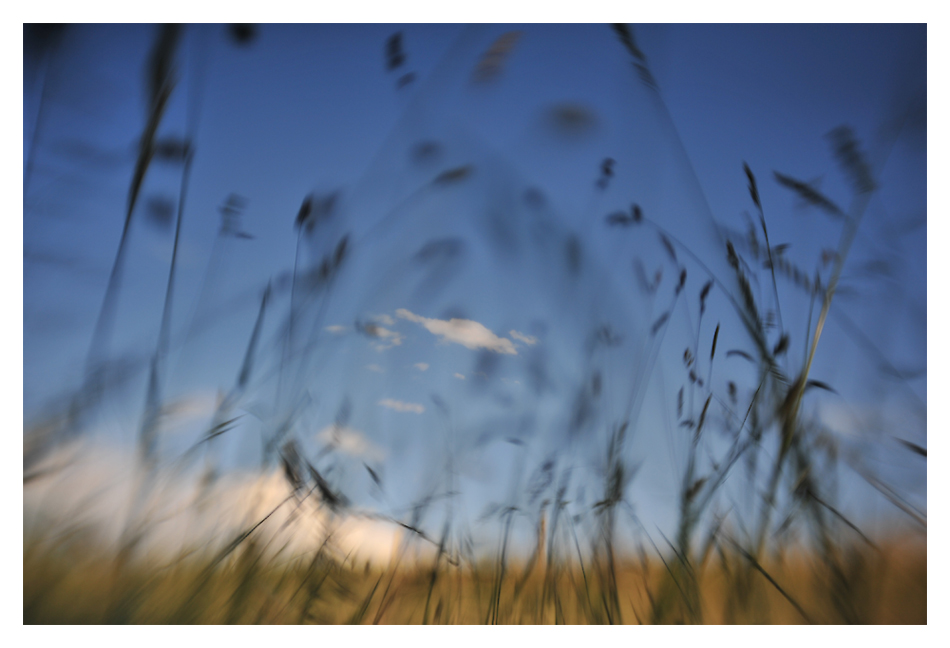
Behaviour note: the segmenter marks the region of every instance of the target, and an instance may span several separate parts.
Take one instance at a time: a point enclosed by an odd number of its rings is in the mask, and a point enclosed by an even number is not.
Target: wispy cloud
[[[410,403],[392,399],[384,399],[379,401],[379,405],[392,409],[398,412],[411,412],[421,414],[426,410],[422,404]]]
[[[331,325],[325,327],[324,330],[336,334],[341,334],[346,331],[347,327],[340,325]]]
[[[422,372],[424,372],[428,369],[430,365],[424,362],[420,362],[415,364],[412,366]]]
[[[374,320],[384,325],[389,326],[395,326],[395,320],[390,316],[386,314],[372,316]]]
[[[352,456],[376,462],[382,462],[385,458],[385,451],[371,443],[359,430],[349,427],[332,424],[320,430],[316,437],[318,441],[331,445],[342,452]]]
[[[530,346],[538,343],[538,338],[529,335],[523,334],[515,330],[511,330],[509,333],[512,338],[516,340],[520,341]]]
[[[374,323],[369,323],[362,326],[364,332],[368,335],[380,341],[373,344],[373,346],[376,350],[381,352],[391,348],[402,344],[405,336],[396,331],[391,330]]]
[[[455,372],[454,377],[455,377],[461,380],[465,380],[466,378],[463,374]]]
[[[420,324],[432,333],[441,337],[441,342],[453,342],[464,346],[470,349],[477,349],[484,348],[499,353],[517,355],[517,351],[511,340],[496,335],[484,325],[475,321],[455,318],[448,320],[442,320],[422,317],[411,312],[406,309],[397,309],[396,316]]]
[[[384,373],[384,369],[378,365],[374,364],[371,364],[366,366],[367,369],[374,372],[380,373]]]

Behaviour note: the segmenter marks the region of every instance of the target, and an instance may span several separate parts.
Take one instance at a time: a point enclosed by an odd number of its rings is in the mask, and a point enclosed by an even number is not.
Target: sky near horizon
[[[865,209],[810,375],[838,392],[810,392],[805,415],[832,430],[844,453],[858,455],[926,511],[926,463],[896,439],[927,448],[927,28],[922,25],[648,25],[634,27],[639,60],[607,25],[260,25],[245,43],[220,25],[187,25],[176,50],[177,78],[158,136],[193,139],[195,153],[183,215],[163,396],[168,410],[158,450],[171,458],[186,450],[238,378],[266,286],[272,287],[250,383],[236,411],[244,418],[217,448],[223,469],[260,466],[263,438],[289,421],[301,446],[354,502],[404,515],[419,498],[460,489],[466,521],[529,488],[547,458],[571,478],[570,496],[593,505],[609,427],[633,415],[627,460],[639,469],[627,491],[641,518],[669,530],[688,437],[675,419],[677,392],[686,381],[684,346],[699,358],[698,371],[725,404],[729,381],[748,403],[755,374],[735,350],[753,351],[730,302],[722,237],[733,239],[744,262],[759,266],[755,297],[773,311],[771,281],[745,234],[757,221],[742,163],[755,173],[771,241],[794,265],[827,278],[844,221],[803,203],[772,172],[806,182],[850,213],[858,203],[829,146],[829,132],[846,124],[864,148],[881,186]],[[158,28],[146,25],[79,25],[24,53],[24,423],[36,423],[82,385],[89,345],[117,247],[140,135],[148,115],[143,71]],[[182,166],[158,160],[149,167],[132,224],[109,359],[129,368],[90,423],[104,442],[132,447],[145,400],[148,359],[157,348]],[[780,274],[778,318],[790,336],[784,368],[794,377],[807,351],[808,300]],[[895,509],[843,468],[838,486],[845,506],[873,526],[885,523]],[[610,226],[610,216],[632,217],[635,202],[651,227]],[[700,324],[698,295],[709,275],[719,278]],[[313,228],[293,226],[306,196],[312,196]],[[221,206],[234,194],[237,217],[222,234]],[[318,282],[321,263],[342,258],[332,283]],[[686,409],[698,417],[702,390],[688,387]],[[712,366],[705,359],[718,323],[720,350]],[[687,271],[681,300],[675,287],[682,267]],[[729,417],[725,405],[710,414],[718,423]],[[291,298],[300,314],[286,329]]]

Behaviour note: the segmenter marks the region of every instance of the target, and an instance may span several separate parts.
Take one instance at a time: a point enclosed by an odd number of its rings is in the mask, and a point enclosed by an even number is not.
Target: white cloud
[[[404,335],[392,330],[387,329],[374,323],[370,323],[363,326],[364,332],[369,335],[381,341],[372,345],[376,350],[381,352],[393,347],[401,345],[404,339]]]
[[[389,346],[396,346],[401,344],[404,338],[403,334],[381,327],[377,327],[377,335],[385,340],[389,340]]]
[[[900,431],[897,435],[913,441],[920,438],[926,439],[926,419],[917,411],[901,403],[889,403],[877,404],[846,402],[836,399],[828,399],[820,403],[817,409],[817,418],[838,436],[856,439],[877,440],[893,435],[895,431]]]
[[[140,546],[142,550],[173,558],[192,550],[214,554],[246,527],[248,519],[264,520],[254,533],[264,547],[281,547],[291,555],[309,555],[329,537],[327,547],[342,559],[346,554],[357,561],[369,560],[384,567],[391,560],[402,532],[395,524],[368,520],[342,511],[329,518],[316,496],[300,502],[288,498],[292,491],[281,469],[264,472],[227,471],[212,483],[203,485],[200,471],[186,472],[158,465],[146,506],[137,511],[149,522]],[[94,533],[104,546],[118,545],[128,521],[131,496],[142,484],[135,445],[119,446],[110,443],[83,441],[55,449],[37,468],[51,471],[23,485],[24,527],[54,535],[78,526]],[[354,440],[346,440],[351,450],[360,447]],[[374,452],[374,447],[369,445],[366,452]],[[34,526],[41,519],[43,527]]]
[[[379,315],[373,316],[374,320],[383,324],[387,326],[395,326],[395,320],[390,316],[386,314]]]
[[[415,368],[422,372],[424,372],[428,369],[430,365],[424,362],[420,362],[413,365],[414,367]]]
[[[378,365],[374,364],[371,364],[366,366],[367,369],[374,372],[380,373],[384,373],[384,369]]]
[[[346,331],[347,327],[340,325],[329,325],[331,326],[326,326],[324,330],[336,334],[341,334]]]
[[[415,314],[405,309],[397,309],[396,316],[420,324],[432,333],[441,337],[443,342],[453,342],[464,346],[470,349],[484,348],[498,353],[516,355],[518,354],[511,340],[496,335],[482,324],[475,321],[455,318],[448,321],[423,317]]]
[[[375,462],[382,462],[385,458],[385,452],[367,440],[359,430],[349,427],[332,424],[322,429],[316,436],[317,440],[326,444],[332,444],[343,453]]]
[[[384,399],[379,401],[379,405],[392,409],[398,412],[413,412],[421,415],[425,410],[424,406],[420,404],[410,403],[392,399]]]
[[[512,338],[516,340],[520,341],[530,346],[535,344],[538,342],[538,338],[531,336],[523,334],[515,330],[511,330],[509,333]]]
[[[461,380],[465,380],[466,378],[463,374],[455,372],[454,377],[455,377]]]

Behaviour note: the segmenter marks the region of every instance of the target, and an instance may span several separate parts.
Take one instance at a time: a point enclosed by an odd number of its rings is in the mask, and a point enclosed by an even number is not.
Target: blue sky
[[[608,26],[263,25],[245,46],[232,42],[224,26],[186,27],[177,53],[178,79],[158,135],[180,137],[189,131],[188,104],[195,102],[195,154],[183,219],[164,398],[186,414],[168,417],[159,448],[170,457],[186,448],[210,419],[216,393],[234,385],[268,281],[273,289],[250,387],[240,403],[243,423],[219,444],[222,466],[259,466],[261,439],[289,419],[303,448],[359,504],[401,512],[423,495],[462,489],[461,517],[476,518],[490,505],[523,493],[538,465],[555,456],[559,472],[571,465],[574,501],[595,502],[608,429],[632,410],[638,415],[625,458],[640,469],[627,492],[642,518],[669,529],[688,438],[675,419],[676,393],[686,380],[681,357],[689,345],[714,393],[724,395],[733,380],[748,403],[756,376],[732,350],[752,348],[720,286],[714,288],[697,338],[698,294],[710,269],[721,281],[730,273],[718,236],[731,236],[747,262],[752,253],[740,245],[753,213],[742,162],[755,171],[772,245],[787,244],[786,258],[811,272],[837,244],[843,226],[775,182],[774,170],[810,184],[848,210],[851,188],[836,164],[826,134],[843,123],[850,126],[875,166],[881,188],[867,207],[810,374],[839,393],[809,393],[805,411],[926,510],[926,463],[892,438],[927,446],[927,209],[926,28],[919,25],[645,25],[634,32],[658,91],[638,77],[633,58]],[[157,30],[150,26],[88,26],[67,29],[54,49],[24,62],[24,213],[23,230],[24,418],[33,422],[82,383],[84,363],[120,234],[137,143],[147,116],[142,70]],[[177,200],[181,166],[151,165],[133,221],[110,358],[127,358],[136,371],[112,391],[91,425],[110,443],[132,444],[145,400],[146,363],[157,341],[175,221],[160,206]],[[329,288],[293,287],[301,304],[292,348],[281,333],[290,306],[286,280],[299,249],[298,274],[332,254],[346,235],[348,256]],[[778,295],[790,344],[784,367],[793,376],[804,358],[808,303],[791,283],[778,277]],[[874,526],[895,510],[843,468],[839,486],[843,505]],[[608,227],[605,218],[634,204],[677,243],[672,264],[655,230]],[[306,195],[323,198],[337,193],[332,216],[298,238],[293,222]],[[219,237],[220,207],[232,193],[245,198],[237,232]],[[571,424],[595,373],[603,387],[594,413]],[[656,295],[643,292],[637,284],[636,266],[664,273]],[[400,31],[403,65],[386,70],[385,43]],[[771,309],[771,277],[761,269],[755,295]],[[710,374],[706,355],[718,322],[720,351]],[[688,270],[682,299],[672,299],[680,266]],[[605,188],[597,185],[605,158],[615,160]],[[697,416],[706,395],[697,389],[686,405]],[[606,324],[618,345],[592,343]],[[659,338],[650,331],[668,308],[670,317]],[[364,461],[384,477],[382,490],[369,479]],[[911,377],[888,379],[882,363]],[[335,433],[339,449],[320,454]],[[445,482],[447,464],[458,482]]]

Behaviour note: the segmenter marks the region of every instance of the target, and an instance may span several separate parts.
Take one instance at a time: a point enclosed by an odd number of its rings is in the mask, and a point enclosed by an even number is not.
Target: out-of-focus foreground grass
[[[600,561],[569,565],[508,564],[498,589],[498,563],[427,566],[423,565],[379,567],[343,565],[322,553],[289,561],[267,558],[257,543],[247,542],[218,566],[206,559],[181,559],[173,564],[143,561],[123,565],[115,556],[97,553],[90,544],[76,539],[51,547],[41,541],[26,542],[24,553],[24,624],[77,623],[168,623],[477,624],[491,622],[506,624],[705,623],[840,623],[925,624],[927,620],[927,549],[918,543],[892,541],[874,548],[856,546],[843,552],[844,574],[823,569],[821,559],[808,555],[773,557],[759,570],[739,555],[723,551],[703,565],[693,565],[698,583],[698,607],[687,604],[674,573],[658,561],[621,561],[616,564],[616,589],[611,587],[608,567]]]

